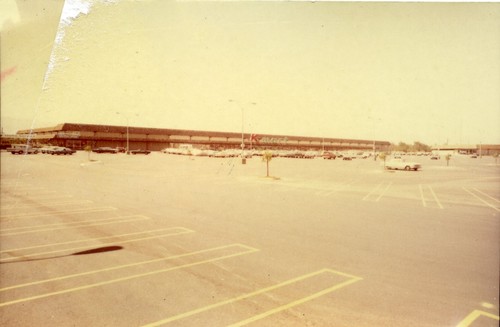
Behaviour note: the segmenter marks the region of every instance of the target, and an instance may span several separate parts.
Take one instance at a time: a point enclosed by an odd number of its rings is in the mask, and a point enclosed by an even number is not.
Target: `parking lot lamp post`
[[[122,113],[118,112],[116,112],[116,114],[121,115],[124,117],[125,117],[127,123],[126,128],[126,153],[129,154],[130,154],[129,149],[129,120],[127,116]]]

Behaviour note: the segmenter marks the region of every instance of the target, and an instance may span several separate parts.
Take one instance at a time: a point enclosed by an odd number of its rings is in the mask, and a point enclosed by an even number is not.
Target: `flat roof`
[[[192,130],[170,129],[126,126],[104,125],[85,124],[73,123],[64,123],[51,127],[22,130],[18,131],[17,134],[42,133],[54,133],[68,131],[106,132],[111,133],[126,133],[127,131],[132,134],[180,135],[189,136],[198,136],[221,137],[237,138],[241,137],[241,132],[226,132],[208,131]],[[378,145],[390,145],[390,142],[377,140],[350,139],[323,137],[313,137],[290,135],[262,134],[256,134],[260,137],[265,138],[286,138],[293,141],[319,141],[343,143],[368,144],[374,143]],[[244,133],[249,136],[252,133]]]

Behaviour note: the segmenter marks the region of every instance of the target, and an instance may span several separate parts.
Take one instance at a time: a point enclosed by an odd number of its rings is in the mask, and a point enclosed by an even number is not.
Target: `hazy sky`
[[[153,127],[241,132],[243,111],[245,132],[412,142],[419,141],[430,144],[448,143],[500,143],[500,5],[493,3],[420,3],[230,2],[109,1],[91,1],[87,13],[80,15],[69,24],[60,24],[58,40],[52,50],[53,65],[45,58],[45,71],[33,102],[21,100],[23,86],[14,76],[25,68],[14,61],[21,56],[2,54],[2,72],[15,66],[17,71],[2,80],[2,126],[7,133],[30,127],[29,122],[35,120],[35,127],[44,127],[66,122],[125,125]],[[6,41],[15,53],[20,38],[12,37]],[[37,56],[37,48],[22,56]],[[57,39],[54,29],[51,40]]]

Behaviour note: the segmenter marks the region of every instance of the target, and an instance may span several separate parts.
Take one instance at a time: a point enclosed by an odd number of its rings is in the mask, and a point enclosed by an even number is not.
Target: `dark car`
[[[117,149],[109,147],[99,147],[94,149],[93,148],[92,152],[101,153],[117,153]]]
[[[71,155],[77,151],[74,150],[69,148],[63,147],[56,147],[51,150],[50,154],[55,155]]]
[[[352,157],[350,156],[343,156],[343,160],[347,160],[348,161],[352,160]]]
[[[150,154],[151,151],[147,150],[144,150],[138,149],[136,150],[131,150],[130,153],[135,155],[136,154],[143,154],[147,155]]]

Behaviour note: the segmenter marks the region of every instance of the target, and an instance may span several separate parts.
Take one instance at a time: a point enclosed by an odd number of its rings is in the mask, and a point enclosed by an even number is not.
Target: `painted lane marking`
[[[174,321],[182,319],[204,312],[253,297],[262,294],[314,277],[324,273],[329,273],[349,278],[350,279],[346,281],[303,298],[252,317],[230,326],[241,326],[268,316],[281,311],[285,310],[316,298],[361,280],[362,278],[329,269],[323,269],[318,271],[291,279],[281,283],[252,292],[236,297],[190,311],[148,324],[141,326],[144,327],[148,327],[159,326]]]
[[[88,213],[97,212],[110,211],[114,211],[118,208],[110,207],[98,207],[96,208],[80,209],[66,210],[62,210],[46,213],[21,214],[13,215],[6,215],[1,217],[0,220],[15,220],[19,219],[39,217],[46,216],[50,216],[62,214],[69,214]]]
[[[422,203],[424,207],[428,207],[431,201],[436,203],[435,204],[441,209],[444,209],[439,199],[431,186],[427,185],[426,186],[428,193],[430,193],[432,196],[433,200],[426,200],[425,195],[426,191],[424,191],[425,189],[420,183],[419,185],[420,193],[422,201]]]
[[[150,219],[149,217],[140,215],[129,216],[117,217],[101,219],[93,220],[89,220],[78,222],[63,223],[40,225],[35,226],[21,227],[6,229],[2,230],[0,236],[8,236],[49,231],[53,231],[73,228],[97,226],[118,223],[140,220]],[[23,232],[22,229],[26,229]]]
[[[384,183],[383,181],[382,183],[378,184],[377,187],[367,194],[363,199],[364,200],[366,200],[374,193],[380,188],[381,188]]]
[[[189,253],[170,257],[152,260],[151,262],[165,260],[170,260],[183,257],[225,249],[232,247],[239,247],[240,251],[235,253],[220,255],[214,258],[196,261],[189,263],[162,269],[150,271],[144,273],[127,276],[89,284],[77,287],[69,288],[56,291],[10,301],[0,303],[0,307],[11,305],[15,304],[53,296],[63,294],[69,293],[92,288],[130,280],[149,276],[157,274],[204,264],[239,256],[252,253],[259,251],[258,249],[252,248],[242,244],[233,244]],[[92,274],[97,272],[113,270],[135,265],[141,265],[145,262],[127,265],[126,265],[79,274],[71,275],[38,282],[24,284],[1,289],[1,291],[44,283],[50,281],[54,281],[81,276],[85,274]]]
[[[390,182],[383,191],[380,195],[376,200],[378,202],[385,194],[389,188],[393,183],[394,182]]]
[[[100,243],[98,244],[101,246],[112,244],[119,242],[122,244],[163,237],[180,235],[189,233],[193,233],[194,231],[181,227],[174,227],[172,228],[167,228],[154,231],[125,234],[107,237],[93,239],[81,240],[66,242],[45,245],[14,249],[0,251],[1,254],[5,253],[11,255],[12,252],[24,250],[28,249],[48,247],[59,245],[77,243],[81,243],[91,241],[101,240],[108,239],[115,239],[123,236],[127,236],[148,233],[165,230],[174,230],[174,232],[132,239],[126,240],[117,240],[108,242]],[[0,259],[2,263],[10,261],[14,261],[20,259],[20,258],[24,259],[38,256],[43,255],[86,249],[90,246],[85,244],[85,246],[81,246],[69,248],[58,250],[48,251],[22,255],[23,256],[4,258],[6,259]]]
[[[479,193],[487,197],[496,202],[500,203],[500,200],[493,197],[489,195],[488,194],[481,191],[476,188],[474,188],[472,189]]]
[[[477,199],[485,204],[490,207],[496,210],[496,211],[500,211],[500,209],[497,207],[491,204],[477,195],[471,191],[464,187],[463,188],[464,190],[473,196]]]
[[[438,205],[440,209],[443,209],[443,207],[441,203],[437,197],[434,191],[431,187],[432,186],[428,186],[429,190],[430,190],[432,195],[433,195],[435,201]]]
[[[483,316],[496,320],[500,320],[500,316],[496,315],[480,310],[474,310],[463,320],[455,327],[467,327],[471,325],[475,320],[481,316]]]
[[[93,201],[87,200],[69,200],[71,201],[52,202],[48,202],[33,204],[16,204],[14,203],[7,205],[1,207],[1,210],[15,210],[19,209],[28,208],[36,209],[40,207],[41,206],[51,206],[49,207],[57,206],[76,205],[85,204],[89,204],[93,203]]]
[[[427,205],[424,195],[423,189],[421,184],[419,184],[419,188],[422,201],[423,207],[427,207]]]
[[[351,180],[350,182],[341,184],[336,186],[337,187],[332,188],[322,191],[319,192],[318,195],[323,196],[329,196],[334,193],[342,191],[344,191],[350,187],[351,186],[358,182],[359,178],[357,179]]]
[[[363,198],[363,201],[368,201],[379,202],[381,198],[382,198],[393,183],[394,182],[381,182],[379,185],[370,192]]]
[[[69,198],[73,198],[73,196],[71,195],[64,194],[60,195],[49,195],[35,196],[31,196],[30,195],[29,200],[39,200],[50,199]],[[15,203],[28,201],[27,200],[19,197],[14,197],[10,196],[10,198],[13,198],[11,202]]]
[[[56,191],[51,190],[41,191],[37,191],[34,189],[22,189],[20,190],[16,188],[12,188],[11,190],[6,190],[2,191],[3,195],[14,197],[18,197],[25,196],[25,197],[32,196],[40,196],[51,195],[57,193]],[[30,191],[33,191],[37,193],[30,193]]]
[[[250,249],[250,247],[240,244],[231,244],[229,245],[221,246],[203,250],[196,251],[178,255],[144,261],[116,266],[100,269],[79,273],[72,274],[38,281],[21,284],[0,288],[0,292],[32,286],[37,285],[43,284],[51,282],[63,280],[95,274],[105,272],[117,270],[126,268],[140,266],[152,263],[170,260],[177,259],[200,254],[212,251],[219,250],[231,247],[238,246],[244,247]]]

